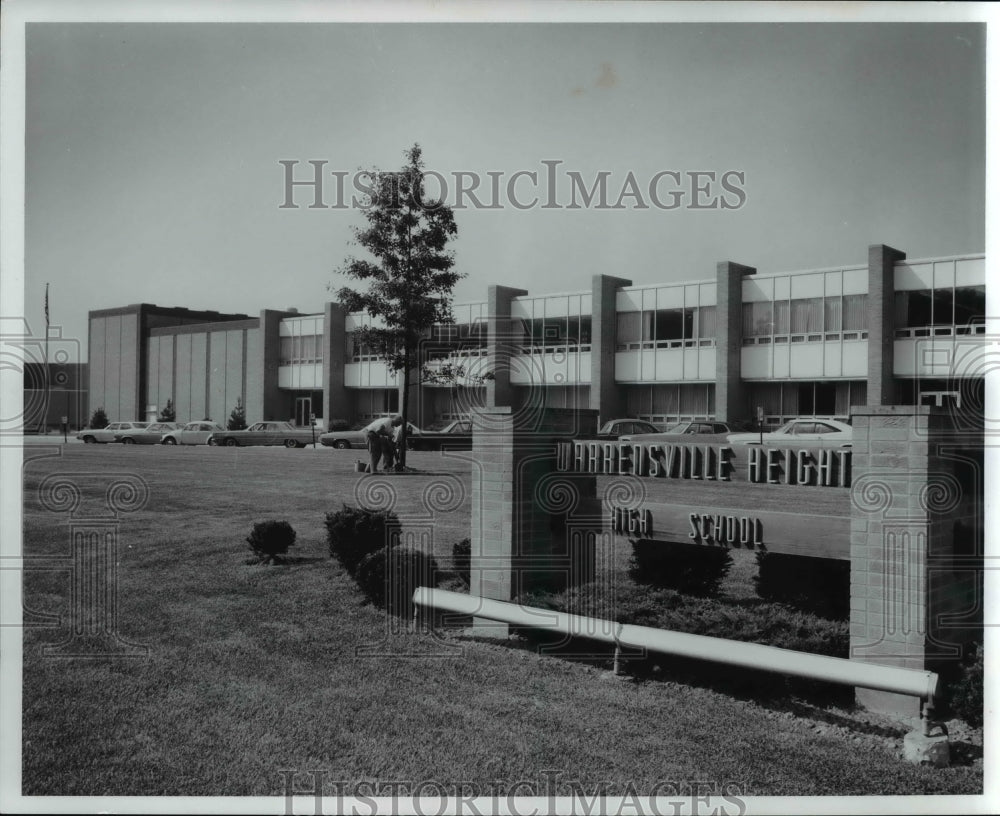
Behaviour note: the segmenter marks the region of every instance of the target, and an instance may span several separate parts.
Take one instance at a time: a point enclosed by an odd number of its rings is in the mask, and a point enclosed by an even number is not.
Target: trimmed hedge
[[[849,617],[850,605],[850,561],[844,560],[812,557],[787,554],[757,552],[756,556],[758,572],[754,579],[754,585],[758,596],[767,601],[788,604],[796,609],[834,620],[845,620]]]
[[[732,557],[728,548],[718,548],[692,544],[654,541],[650,540],[633,540],[629,572],[629,577],[638,584],[671,589],[687,594],[705,597],[718,596],[723,581],[732,565]]]
[[[471,586],[471,541],[468,537],[452,545],[452,553],[454,569],[457,575],[466,586]]]
[[[358,567],[356,579],[361,590],[372,603],[385,609],[392,614],[404,617],[413,614],[412,596],[416,588],[422,586],[435,586],[439,571],[436,560],[422,551],[407,547],[397,546],[384,548],[365,556]]]
[[[982,644],[973,643],[971,655],[958,667],[958,677],[946,685],[944,697],[948,709],[955,715],[974,727],[982,727],[984,716],[984,656]]]
[[[250,534],[246,539],[249,547],[260,561],[264,563],[277,563],[283,560],[282,558],[294,544],[296,539],[296,532],[287,521],[267,520],[254,524]]]
[[[357,577],[358,568],[365,557],[386,547],[394,547],[399,545],[399,519],[394,513],[354,507],[344,504],[341,510],[334,513],[326,513],[325,520],[328,546],[331,557],[336,558],[352,577]]]

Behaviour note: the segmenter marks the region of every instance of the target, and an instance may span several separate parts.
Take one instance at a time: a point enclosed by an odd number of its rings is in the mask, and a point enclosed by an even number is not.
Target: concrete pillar
[[[717,282],[716,321],[717,327],[716,356],[715,415],[718,421],[730,422],[746,417],[749,412],[746,402],[741,374],[742,334],[742,281],[745,276],[755,274],[756,269],[729,261],[717,263]]]
[[[869,319],[868,330],[868,372],[867,401],[869,405],[891,405],[897,401],[897,397],[893,371],[895,323],[894,318],[894,264],[906,258],[905,253],[884,245],[870,245],[868,251],[868,296],[867,303]]]
[[[944,411],[923,406],[869,406],[853,409],[851,512],[851,572],[850,655],[853,660],[917,669],[939,670],[942,661],[958,659],[961,647],[955,631],[947,629],[947,613],[960,613],[969,596],[953,566],[956,529],[960,529],[963,517],[975,512],[974,489],[965,488],[956,473],[955,438],[947,445],[948,417]],[[917,716],[920,704],[915,698],[858,688],[857,701],[869,709],[904,716]]]
[[[546,408],[529,412],[503,407],[487,408],[474,416],[473,456],[478,465],[472,476],[471,523],[471,595],[506,601],[533,587],[557,590],[593,579],[594,542],[568,533],[575,509],[596,495],[596,480],[592,475],[556,472],[556,440],[572,437],[584,422],[589,427],[596,427],[596,411]],[[505,637],[508,627],[477,619],[475,626],[483,632]]]
[[[323,416],[324,426],[328,431],[330,421],[337,419],[351,421],[354,417],[348,390],[345,386],[345,367],[347,359],[346,344],[346,309],[339,304],[330,302],[325,304],[324,309],[322,386],[323,390]]]
[[[630,280],[606,275],[594,275],[592,281],[592,300],[590,409],[598,411],[598,424],[622,416],[625,408],[622,390],[615,381],[615,361],[617,322],[616,295],[619,288],[632,285]]]
[[[490,285],[488,292],[487,354],[487,371],[492,372],[492,379],[486,381],[485,407],[489,408],[509,406],[513,404],[513,391],[510,380],[511,357],[516,351],[517,340],[521,337],[520,327],[514,327],[511,318],[511,302],[515,297],[527,295],[527,290],[504,286]]]
[[[289,314],[285,311],[271,310],[262,310],[260,314],[260,360],[258,361],[262,375],[261,396],[262,420],[288,420],[287,410],[282,401],[278,385],[278,372],[280,348],[279,328],[281,320]]]

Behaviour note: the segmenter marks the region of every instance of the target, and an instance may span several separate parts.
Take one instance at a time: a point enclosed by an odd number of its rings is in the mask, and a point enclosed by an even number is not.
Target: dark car
[[[659,428],[650,422],[637,419],[615,419],[607,422],[600,428],[596,438],[602,440],[616,440],[623,436],[630,436],[634,434],[640,434],[659,433]]]
[[[452,449],[472,449],[472,422],[468,420],[452,420],[433,424],[418,436],[408,438],[408,447],[413,450],[432,450],[445,448]]]

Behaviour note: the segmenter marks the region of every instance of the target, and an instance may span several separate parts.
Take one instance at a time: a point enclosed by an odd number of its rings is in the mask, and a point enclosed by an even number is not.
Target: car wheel
[[[293,439],[286,439],[283,443],[285,447],[289,449],[293,449],[298,447],[298,443]]]
[[[238,446],[238,441],[234,438],[227,438],[224,444],[229,447],[233,447]]]
[[[333,447],[337,449],[341,449],[341,450],[350,448],[350,443],[345,440],[335,440]]]
[[[94,437],[92,436],[84,436],[86,437],[82,437],[82,441],[87,444],[94,444],[96,441]]]
[[[177,443],[175,439],[173,438],[168,437],[162,441],[162,444],[169,445],[176,445]]]
[[[121,440],[122,444],[134,444],[135,440],[131,438],[126,437]]]

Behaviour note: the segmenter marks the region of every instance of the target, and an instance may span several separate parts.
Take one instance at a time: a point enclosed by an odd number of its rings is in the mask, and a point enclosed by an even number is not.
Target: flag
[[[49,322],[49,285],[47,282],[46,286],[44,308],[46,325],[48,328]]]

